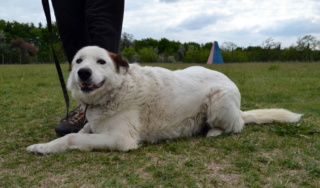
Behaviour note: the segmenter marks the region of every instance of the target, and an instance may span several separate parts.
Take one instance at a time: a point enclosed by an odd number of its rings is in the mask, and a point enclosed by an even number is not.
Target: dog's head
[[[68,89],[71,90],[73,97],[79,101],[89,104],[94,102],[100,96],[106,93],[110,90],[118,86],[122,83],[123,75],[128,71],[129,65],[125,59],[118,55],[107,51],[99,47],[93,46],[88,46],[90,47],[85,47],[78,51],[74,58],[72,64],[72,68],[68,80]]]

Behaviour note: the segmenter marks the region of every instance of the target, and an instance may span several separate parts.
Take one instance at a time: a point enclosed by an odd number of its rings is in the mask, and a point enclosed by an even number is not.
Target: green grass
[[[165,141],[155,144],[143,143],[139,149],[128,152],[122,152],[99,150],[91,152],[84,152],[75,150],[46,156],[41,156],[27,153],[25,148],[31,144],[50,141],[56,137],[53,129],[65,112],[64,101],[55,70],[54,65],[0,65],[0,72],[0,168],[0,187],[320,187],[320,137],[319,133],[320,113],[320,63],[296,63],[266,64],[240,64],[206,65],[205,66],[222,72],[231,78],[238,86],[242,94],[242,110],[261,108],[277,108],[281,107],[304,114],[301,122],[294,124],[284,124],[276,123],[265,125],[247,125],[241,134],[233,135],[225,135],[215,138],[196,137]],[[189,66],[191,64],[151,64],[166,67],[173,70]],[[76,102],[72,100],[72,107],[77,106]],[[67,72],[67,65],[62,68]]]

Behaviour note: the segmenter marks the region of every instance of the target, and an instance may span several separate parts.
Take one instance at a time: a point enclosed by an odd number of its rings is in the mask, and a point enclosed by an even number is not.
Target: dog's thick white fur
[[[79,133],[70,134],[47,143],[28,146],[27,151],[32,152],[46,154],[60,152],[70,149],[90,150],[95,149],[105,149],[125,151],[136,149],[141,141],[145,141],[153,143],[162,140],[190,136],[200,133],[206,125],[209,129],[207,136],[217,136],[223,133],[240,133],[246,123],[270,123],[274,121],[285,122],[298,122],[302,114],[297,114],[284,109],[269,109],[253,110],[244,112],[240,110],[240,93],[236,85],[228,78],[224,74],[201,67],[192,67],[181,70],[171,71],[163,68],[153,67],[143,67],[136,64],[129,64],[119,56],[108,52],[98,47],[91,46],[81,49],[76,55],[72,64],[72,70],[69,76],[67,85],[75,99],[84,107],[88,106],[86,115],[88,122]]]

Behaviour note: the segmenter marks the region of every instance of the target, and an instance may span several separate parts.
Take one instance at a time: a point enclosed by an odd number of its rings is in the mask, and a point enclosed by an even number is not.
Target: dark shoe
[[[84,111],[81,107],[80,104],[77,108],[72,111],[68,113],[68,119],[67,121],[66,117],[61,118],[61,122],[56,126],[55,131],[58,136],[63,136],[70,133],[76,133],[80,131],[84,126],[87,122],[87,121],[85,118]]]

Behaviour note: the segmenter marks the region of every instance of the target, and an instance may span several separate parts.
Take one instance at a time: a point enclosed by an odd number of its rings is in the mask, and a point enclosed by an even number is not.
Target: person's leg
[[[59,32],[62,43],[69,62],[70,64],[74,56],[78,50],[87,45],[96,45],[115,53],[119,53],[124,7],[124,0],[52,0],[57,22]],[[79,132],[86,122],[83,110],[78,106],[77,108],[69,113],[69,118],[67,121],[64,117],[55,129],[57,135],[62,136],[70,133]]]
[[[87,0],[85,10],[85,18],[87,26],[89,38],[89,45],[96,45],[114,53],[119,53],[121,34],[123,18],[124,10],[124,0]]]
[[[85,0],[52,0],[52,4],[54,9],[56,20],[61,41],[69,64],[71,64],[73,58],[77,51],[88,44],[88,39],[86,31],[85,18],[84,10],[85,8]]]
[[[85,22],[85,15],[84,11],[85,7],[85,0],[52,0],[52,4],[54,9],[56,20],[61,41],[69,64],[71,64],[73,58],[77,51],[83,47],[88,45],[88,40],[86,27]],[[66,117],[62,118],[59,124],[55,127],[55,131],[58,136],[63,136],[67,134],[77,132],[82,129],[86,121],[83,110],[79,106],[73,110],[68,113],[68,120]]]

